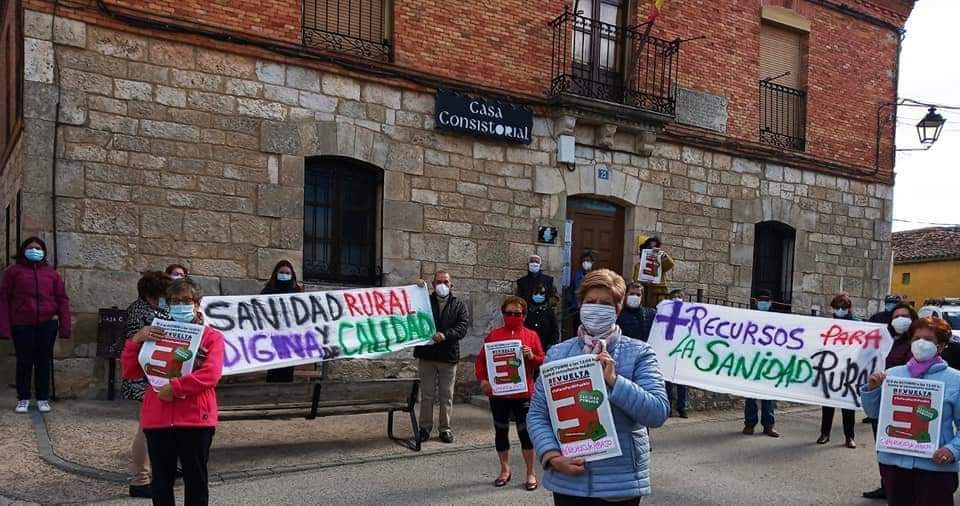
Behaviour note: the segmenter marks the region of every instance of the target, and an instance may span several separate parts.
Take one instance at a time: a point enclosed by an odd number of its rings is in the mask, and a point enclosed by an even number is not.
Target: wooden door
[[[609,268],[623,275],[624,241],[624,210],[609,204],[607,209],[577,207],[568,209],[568,217],[573,220],[573,230],[571,258],[571,272],[579,268],[580,258],[583,253],[589,251],[594,256],[594,268]]]

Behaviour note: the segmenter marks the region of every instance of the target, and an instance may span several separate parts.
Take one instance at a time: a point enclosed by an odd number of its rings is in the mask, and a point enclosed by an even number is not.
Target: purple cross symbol
[[[668,316],[657,314],[654,321],[661,322],[667,322],[667,328],[665,336],[665,341],[672,341],[674,338],[674,332],[677,327],[684,327],[690,323],[690,319],[680,318],[680,313],[683,303],[682,301],[672,301],[673,306],[672,313]]]

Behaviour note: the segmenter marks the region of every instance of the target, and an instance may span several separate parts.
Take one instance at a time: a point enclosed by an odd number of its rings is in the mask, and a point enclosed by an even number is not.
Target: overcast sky
[[[899,96],[930,103],[960,106],[960,0],[918,0],[906,26],[906,32],[901,59]],[[940,139],[928,152],[898,152],[894,198],[894,231],[944,224],[960,224],[960,110],[953,111],[939,110],[947,121]],[[918,147],[918,139],[915,125],[926,112],[923,108],[901,108],[898,117],[897,147],[902,148]]]

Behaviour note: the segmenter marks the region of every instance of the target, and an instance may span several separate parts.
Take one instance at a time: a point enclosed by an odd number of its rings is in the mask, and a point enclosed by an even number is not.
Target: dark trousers
[[[529,400],[513,399],[507,399],[492,397],[489,400],[494,422],[496,451],[500,452],[509,450],[510,446],[509,439],[509,425],[512,414],[516,424],[516,430],[521,443],[521,448],[525,450],[532,449],[533,445],[526,427],[526,419],[529,407]]]
[[[844,435],[848,438],[854,438],[855,434],[854,430],[856,422],[856,414],[855,410],[843,409],[841,411]],[[822,407],[821,435],[829,435],[831,431],[836,408],[830,407]]]
[[[919,469],[907,469],[885,464],[880,464],[887,501],[890,506],[944,506],[953,505],[953,495],[958,487],[958,474],[954,472],[938,472]]]
[[[13,326],[11,330],[16,354],[16,384],[18,400],[31,400],[31,378],[34,382],[36,400],[49,400],[50,376],[50,363],[53,353],[53,349],[58,330],[58,320],[51,320],[34,326]]]
[[[204,506],[208,504],[208,474],[207,467],[210,448],[215,430],[214,428],[174,428],[165,429],[144,429],[153,475],[152,485],[152,499],[155,506],[175,506],[174,485],[178,459],[182,467],[185,492],[184,506]]]
[[[776,406],[775,401],[769,400],[764,400],[760,401],[760,413],[758,417],[758,400],[749,398],[745,400],[745,406],[744,410],[745,416],[745,426],[751,427],[755,427],[759,421],[765,429],[774,427],[775,422],[774,411]]]
[[[685,385],[677,384],[673,384],[669,382],[665,383],[668,398],[671,408],[680,411],[687,411],[687,403],[688,387]],[[673,387],[676,387],[676,404],[674,401]]]
[[[580,497],[554,493],[554,502],[555,506],[635,506],[640,505],[641,497],[637,497],[621,501],[609,501],[599,498]]]
[[[273,369],[267,371],[266,378],[266,382],[271,383],[286,383],[293,382],[294,378],[294,367],[285,367],[281,368]]]
[[[870,423],[874,439],[875,441],[877,437],[878,427],[878,420],[871,418]],[[881,483],[881,488],[886,489],[884,481],[883,470],[884,464],[879,464],[880,469]]]

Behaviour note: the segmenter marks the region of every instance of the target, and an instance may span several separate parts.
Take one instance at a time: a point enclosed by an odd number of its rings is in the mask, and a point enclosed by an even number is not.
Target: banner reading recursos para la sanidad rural
[[[779,400],[851,409],[860,409],[859,385],[864,384],[871,373],[884,370],[885,358],[893,343],[885,325],[864,322],[758,311],[705,304],[668,300],[659,304],[654,325],[648,342],[656,350],[665,380],[706,390],[751,398]]]
[[[436,331],[427,289],[411,285],[399,287],[383,287],[336,291],[267,295],[221,296],[204,297],[201,303],[205,324],[223,332],[225,339],[224,375],[229,375],[305,364],[341,358],[374,358],[412,346],[430,344]]]

